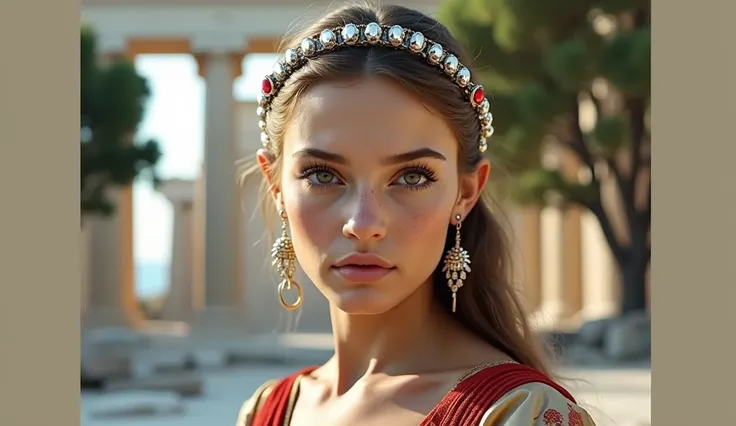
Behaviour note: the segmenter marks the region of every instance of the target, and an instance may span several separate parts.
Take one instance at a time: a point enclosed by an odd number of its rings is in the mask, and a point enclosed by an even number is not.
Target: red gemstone
[[[262,92],[266,95],[270,95],[273,89],[273,84],[269,78],[265,78],[262,82]]]
[[[484,91],[482,87],[479,86],[474,90],[473,95],[473,103],[477,105],[481,103],[485,97]]]

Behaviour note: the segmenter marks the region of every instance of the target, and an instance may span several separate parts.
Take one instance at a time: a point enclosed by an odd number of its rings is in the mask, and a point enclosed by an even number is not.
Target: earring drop
[[[280,214],[282,225],[282,229],[281,236],[274,242],[271,253],[273,259],[272,264],[276,269],[281,279],[278,288],[279,300],[283,307],[288,310],[295,310],[301,305],[303,294],[301,287],[293,276],[296,271],[296,256],[292,241],[287,234],[287,216],[285,211],[281,209]],[[297,290],[297,300],[291,304],[287,302],[284,297],[285,291],[292,289],[292,286]]]
[[[458,213],[455,217],[456,221],[456,227],[455,244],[453,248],[447,251],[444,261],[444,266],[442,270],[445,274],[447,280],[448,286],[452,292],[452,313],[456,312],[457,298],[457,292],[463,285],[464,280],[467,278],[467,273],[471,272],[470,263],[470,259],[467,251],[460,246],[461,235],[460,230],[462,226],[461,217]]]

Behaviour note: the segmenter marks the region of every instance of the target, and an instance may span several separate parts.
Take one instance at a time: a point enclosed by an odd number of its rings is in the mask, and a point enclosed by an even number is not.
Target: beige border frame
[[[0,189],[2,195],[0,219],[0,425],[79,425],[80,307],[79,124],[79,2],[51,0],[36,2],[20,0],[1,0],[0,5],[0,51],[3,57],[0,70]]]

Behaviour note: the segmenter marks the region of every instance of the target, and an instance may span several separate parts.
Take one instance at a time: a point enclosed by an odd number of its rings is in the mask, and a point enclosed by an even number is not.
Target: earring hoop
[[[300,307],[302,301],[303,295],[303,291],[300,285],[296,281],[286,280],[282,280],[278,287],[279,301],[284,308],[290,311],[295,310]],[[286,291],[293,287],[297,292],[297,299],[294,303],[290,304],[286,301],[284,295]]]
[[[271,253],[273,259],[272,264],[276,269],[281,279],[278,288],[279,301],[285,309],[291,311],[300,307],[303,299],[303,291],[301,286],[294,278],[294,274],[296,270],[296,256],[292,241],[287,233],[287,216],[285,210],[281,209],[279,213],[282,223],[282,229],[281,236],[274,242]],[[293,288],[297,291],[297,298],[295,302],[291,303],[287,302],[284,296],[285,292]]]
[[[452,293],[452,313],[456,312],[457,302],[457,292],[463,285],[467,277],[467,274],[471,272],[469,255],[467,251],[461,247],[460,243],[461,237],[462,218],[459,214],[455,214],[456,226],[455,244],[453,248],[447,251],[444,261],[444,266],[442,270],[445,274],[447,280],[447,284]]]

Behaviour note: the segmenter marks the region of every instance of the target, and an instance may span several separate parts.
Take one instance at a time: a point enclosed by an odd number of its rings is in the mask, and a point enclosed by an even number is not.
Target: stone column
[[[545,328],[557,328],[569,326],[572,318],[580,309],[581,288],[580,249],[580,209],[573,206],[565,205],[558,200],[550,200],[551,204],[541,211],[541,264],[542,300],[535,319],[538,326]],[[543,163],[547,167],[558,170],[569,179],[573,179],[576,171],[575,162],[563,148],[554,144],[549,144],[543,151]]]
[[[567,289],[567,303],[569,307],[569,319],[573,322],[579,322],[579,315],[582,309],[583,300],[582,275],[582,260],[581,219],[583,212],[583,207],[573,203],[568,203],[564,210],[563,255],[563,280]],[[577,156],[569,150],[561,150],[559,154],[562,158],[562,172],[567,181],[576,182],[580,180],[580,174],[581,164]]]
[[[89,231],[89,250],[87,260],[89,266],[88,303],[83,323],[84,327],[138,327],[143,319],[138,308],[135,292],[132,238],[132,188],[111,189],[111,197],[116,206],[116,213],[110,217],[89,216],[84,218],[84,225]]]
[[[204,207],[204,308],[198,313],[193,325],[193,333],[203,338],[219,338],[239,334],[244,327],[242,316],[242,281],[239,273],[240,251],[240,204],[236,172],[235,115],[233,93],[233,81],[241,72],[242,55],[211,50],[206,54],[196,55],[201,74],[206,81],[205,116],[205,185],[206,199]]]
[[[193,224],[192,213],[194,191],[193,186],[193,181],[176,179],[164,182],[159,191],[163,193],[172,204],[174,213],[174,220],[172,240],[172,255],[170,263],[170,282],[169,291],[162,308],[162,319],[173,321],[190,321],[192,312],[192,266],[193,262],[192,239]]]
[[[537,317],[537,325],[543,328],[553,328],[572,314],[571,310],[569,288],[564,279],[564,231],[565,227],[564,212],[559,206],[549,206],[542,209],[540,217],[541,239],[541,302]]]
[[[205,201],[204,167],[200,167],[200,174],[196,179],[194,185],[194,194],[192,214],[192,250],[193,254],[192,271],[192,307],[195,312],[201,311],[204,306],[204,292],[205,288],[204,279],[204,233],[205,223],[204,219]]]
[[[582,319],[587,321],[615,315],[618,310],[618,305],[617,265],[601,229],[598,219],[591,212],[586,212],[582,218],[583,290],[583,308],[581,312]]]
[[[541,229],[540,214],[540,208],[531,206],[516,206],[511,208],[511,215],[514,243],[514,275],[523,297],[523,301],[526,312],[532,313],[540,307],[541,299],[541,273],[540,266],[541,244],[540,233]]]

